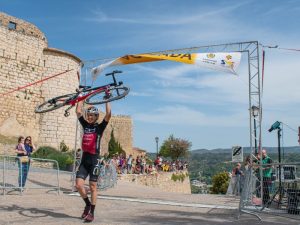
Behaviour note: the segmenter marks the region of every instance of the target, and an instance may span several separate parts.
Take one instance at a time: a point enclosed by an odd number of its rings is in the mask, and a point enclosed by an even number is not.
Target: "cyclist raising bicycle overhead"
[[[111,110],[110,103],[106,103],[106,114],[103,120],[100,124],[97,121],[99,114],[98,109],[93,106],[89,107],[86,111],[86,119],[84,119],[82,111],[83,102],[78,102],[76,109],[77,117],[83,128],[82,147],[83,154],[81,159],[81,163],[78,170],[76,174],[76,187],[81,196],[86,204],[84,211],[81,217],[87,222],[92,222],[94,219],[94,211],[96,203],[97,197],[97,181],[100,171],[97,169],[100,151],[100,141],[104,131],[111,117]],[[85,180],[89,175],[89,185],[91,193],[91,202],[87,195],[86,191],[84,187]]]

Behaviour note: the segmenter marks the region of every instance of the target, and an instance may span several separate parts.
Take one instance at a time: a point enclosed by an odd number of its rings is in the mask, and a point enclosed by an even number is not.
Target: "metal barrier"
[[[232,176],[231,176],[228,187],[226,195],[234,195],[239,196],[241,193],[242,188],[243,190],[244,182],[244,176],[241,176],[239,173],[238,175]]]
[[[259,165],[255,168],[251,168],[245,172],[245,180],[240,200],[240,210],[247,212],[260,212],[284,215],[285,216],[300,220],[300,163],[274,163],[270,164]],[[265,173],[267,167],[271,170]]]
[[[97,182],[97,188],[100,190],[105,190],[109,188],[113,188],[116,185],[117,181],[117,173],[115,165],[113,164],[111,160],[109,160],[109,161],[103,164],[102,165],[101,163],[99,176]],[[80,161],[82,160],[77,160],[75,164],[75,166],[71,176],[71,182],[72,192],[74,192],[75,191],[76,175],[78,169],[80,165]]]
[[[45,189],[56,190],[59,195],[60,190],[59,175],[59,163],[55,160],[36,158],[32,158],[27,162],[21,162],[21,157],[7,156],[0,156],[0,171],[3,170],[0,173],[0,189],[2,189],[4,196],[6,193],[6,191],[19,191],[21,195],[24,190],[35,189]]]
[[[117,173],[115,165],[110,161],[110,162],[105,165],[101,166],[100,171],[100,173],[97,184],[98,189],[103,190],[114,187],[114,186],[117,182]]]

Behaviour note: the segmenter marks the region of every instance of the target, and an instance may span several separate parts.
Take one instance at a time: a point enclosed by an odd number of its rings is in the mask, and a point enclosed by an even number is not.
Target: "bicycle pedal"
[[[69,112],[65,112],[64,115],[66,117],[67,117],[71,114]]]
[[[106,95],[102,98],[105,100],[106,100],[112,97],[112,94],[107,94],[109,95]]]

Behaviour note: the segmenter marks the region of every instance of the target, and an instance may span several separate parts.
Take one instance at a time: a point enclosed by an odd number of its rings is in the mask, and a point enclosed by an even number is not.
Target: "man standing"
[[[132,154],[130,154],[127,160],[127,173],[130,174],[132,173]]]
[[[268,203],[270,199],[269,191],[269,187],[272,181],[271,179],[272,173],[272,167],[271,162],[272,164],[272,159],[267,155],[267,151],[264,149],[262,151],[262,162],[263,180],[263,203],[264,205],[268,204]]]
[[[106,103],[106,114],[102,122],[99,125],[97,122],[99,115],[98,109],[93,106],[89,107],[86,111],[86,119],[84,119],[82,111],[83,102],[78,102],[76,109],[77,117],[83,128],[82,147],[83,152],[80,165],[76,175],[76,187],[81,196],[86,204],[83,212],[81,217],[87,222],[92,222],[94,219],[94,213],[97,197],[97,182],[100,171],[98,164],[99,157],[100,153],[100,141],[104,131],[111,117],[111,110],[110,103]],[[91,193],[91,202],[87,195],[86,191],[84,187],[85,180],[89,175],[89,185]]]

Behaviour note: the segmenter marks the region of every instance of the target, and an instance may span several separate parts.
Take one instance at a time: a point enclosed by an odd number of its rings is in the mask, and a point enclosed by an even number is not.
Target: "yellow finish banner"
[[[198,66],[212,69],[230,73],[236,74],[236,70],[240,63],[241,57],[241,52],[236,52],[226,53],[222,52],[220,53],[200,53],[164,54],[147,54],[127,55],[120,57],[109,62],[105,63],[93,68],[91,72],[94,79],[96,79],[97,75],[101,73],[105,68],[112,66],[131,64],[138,63],[152,62],[166,60],[178,62],[182,63],[198,65]]]

